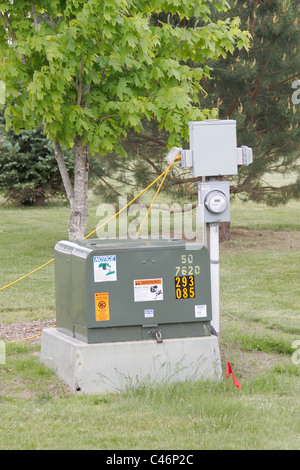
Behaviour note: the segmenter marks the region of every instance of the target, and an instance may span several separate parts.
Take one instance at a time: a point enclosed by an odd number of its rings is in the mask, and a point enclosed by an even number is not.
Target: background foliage
[[[292,83],[300,74],[300,52],[299,3],[295,1],[272,0],[264,1],[255,0],[247,3],[230,1],[232,8],[229,14],[239,15],[242,25],[247,28],[253,38],[252,45],[248,51],[235,51],[226,58],[211,62],[212,70],[212,80],[206,83],[207,94],[206,105],[213,103],[219,108],[219,118],[224,119],[236,119],[238,144],[253,147],[254,163],[248,167],[241,167],[237,177],[232,178],[231,192],[241,194],[243,198],[272,205],[286,202],[291,199],[300,197],[300,107],[292,103]],[[276,186],[266,181],[266,175],[274,174],[298,175],[287,184]]]
[[[298,2],[277,0],[241,2],[230,0],[231,9],[217,14],[224,22],[229,17],[239,17],[241,21],[241,29],[249,32],[253,38],[249,50],[233,50],[225,57],[220,57],[216,60],[208,59],[205,64],[209,73],[201,79],[202,92],[199,96],[199,101],[204,108],[216,108],[220,119],[236,119],[238,146],[245,145],[253,148],[254,163],[248,167],[240,167],[238,177],[231,177],[231,192],[245,199],[274,205],[284,203],[293,198],[299,198],[300,192],[300,159],[299,147],[300,135],[300,107],[292,103],[292,83],[299,75],[299,51],[300,35]],[[109,200],[117,199],[118,192],[131,191],[131,185],[144,186],[164,169],[165,161],[167,135],[152,122],[146,125],[143,133],[130,133],[126,142],[127,158],[121,158],[119,154],[113,152],[110,158],[98,163],[92,162],[92,167],[99,175],[99,165],[101,165],[101,177],[96,191]],[[177,199],[185,197],[195,200],[197,193],[196,179],[191,178],[189,170],[183,171],[173,170],[173,178],[166,181],[162,190]],[[277,174],[294,175],[290,182],[272,186],[266,179],[266,174]],[[188,142],[181,141],[182,148],[188,148]],[[186,23],[184,27],[189,27],[192,23]],[[177,21],[174,17],[170,21]]]
[[[46,199],[52,196],[66,197],[60,174],[54,154],[53,147],[50,140],[46,137],[41,127],[29,130],[23,129],[17,134],[11,129],[6,132],[3,117],[1,114],[0,119],[0,190],[7,199],[22,205],[43,205]],[[64,158],[71,176],[73,172],[73,155],[65,153]]]

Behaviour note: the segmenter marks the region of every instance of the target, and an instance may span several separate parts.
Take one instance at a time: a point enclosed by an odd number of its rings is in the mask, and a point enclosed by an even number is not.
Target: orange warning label
[[[95,296],[95,320],[98,321],[105,321],[110,320],[109,309],[109,296],[108,292],[104,292],[106,293],[96,293]]]

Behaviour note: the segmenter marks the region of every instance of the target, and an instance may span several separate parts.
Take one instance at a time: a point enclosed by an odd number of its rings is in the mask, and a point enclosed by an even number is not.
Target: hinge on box
[[[240,165],[248,166],[249,165],[253,162],[253,153],[252,148],[250,148],[246,146],[242,146],[238,148],[237,149],[237,164]]]
[[[187,167],[192,167],[193,165],[193,151],[191,150],[182,150],[181,153],[180,167],[184,168]]]

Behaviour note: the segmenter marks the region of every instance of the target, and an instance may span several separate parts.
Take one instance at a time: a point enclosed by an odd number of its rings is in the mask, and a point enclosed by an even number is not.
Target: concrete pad
[[[149,340],[88,344],[65,334],[53,327],[42,331],[41,362],[48,367],[74,391],[90,394],[94,394],[110,392],[120,392],[128,387],[135,386],[143,382],[150,385],[154,385],[159,382],[194,380],[206,379],[217,380],[221,379],[222,374],[218,338],[214,336],[210,336],[187,338],[164,339],[162,343],[158,343],[155,339]]]

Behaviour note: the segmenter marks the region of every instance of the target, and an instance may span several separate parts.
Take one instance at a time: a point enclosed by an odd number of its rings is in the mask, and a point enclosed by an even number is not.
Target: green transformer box
[[[81,241],[59,241],[55,247],[56,329],[87,343],[146,340],[154,337],[159,343],[165,338],[197,337],[211,335],[211,302],[210,259],[208,249],[202,245],[175,239],[148,240],[144,239],[93,239]]]

